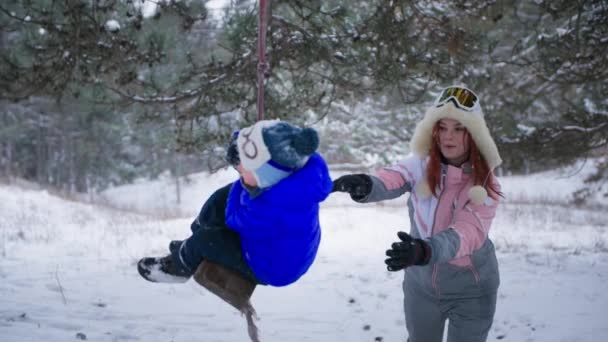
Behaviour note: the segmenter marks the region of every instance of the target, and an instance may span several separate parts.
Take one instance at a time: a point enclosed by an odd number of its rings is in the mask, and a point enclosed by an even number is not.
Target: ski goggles
[[[472,91],[466,88],[462,87],[455,86],[451,86],[444,89],[440,94],[436,100],[435,105],[437,107],[444,105],[451,100],[458,108],[468,111],[473,111],[478,105],[479,100],[477,95]]]

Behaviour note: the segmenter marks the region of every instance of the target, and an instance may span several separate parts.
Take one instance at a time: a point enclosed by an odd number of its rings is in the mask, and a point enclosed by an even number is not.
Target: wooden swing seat
[[[259,342],[258,329],[254,321],[256,316],[254,308],[251,304],[250,299],[256,286],[254,282],[233,271],[228,269],[221,265],[204,259],[198,267],[193,277],[196,282],[223,300],[231,305],[246,316],[248,331],[249,336],[252,342]]]
[[[226,268],[219,264],[204,260],[198,267],[193,277],[196,282],[234,307],[243,313],[250,305],[250,299],[256,286],[254,282],[233,271]]]

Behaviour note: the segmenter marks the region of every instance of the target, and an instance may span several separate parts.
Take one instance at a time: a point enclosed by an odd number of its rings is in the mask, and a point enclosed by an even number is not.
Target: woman
[[[349,192],[353,200],[360,202],[372,202],[395,198],[407,192],[411,193],[408,204],[411,227],[410,233],[398,232],[401,241],[393,244],[387,252],[386,264],[389,271],[406,270],[403,284],[405,317],[410,342],[442,342],[445,320],[449,319],[448,342],[469,342],[486,341],[495,312],[499,275],[494,245],[487,236],[501,195],[499,185],[492,171],[502,162],[498,151],[486,125],[477,95],[464,87],[448,87],[442,91],[434,105],[428,109],[423,119],[417,126],[411,142],[412,155],[393,166],[378,170],[374,175],[356,174],[343,176],[335,180],[333,191]]]

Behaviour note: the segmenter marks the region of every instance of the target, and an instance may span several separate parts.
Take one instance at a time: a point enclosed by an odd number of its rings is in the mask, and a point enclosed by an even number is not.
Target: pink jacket
[[[442,164],[441,184],[436,191],[437,196],[423,197],[415,187],[424,180],[427,160],[411,156],[393,166],[377,170],[373,176],[372,193],[360,202],[371,202],[398,197],[406,192],[412,192],[408,203],[411,225],[410,235],[426,240],[431,247],[432,253],[429,265],[422,267],[412,267],[408,269],[424,268],[426,270],[419,270],[415,277],[427,278],[431,279],[419,279],[419,283],[431,285],[437,294],[442,293],[441,288],[450,286],[465,287],[472,284],[459,284],[459,281],[468,281],[474,279],[474,285],[496,289],[498,285],[498,271],[494,248],[488,237],[488,233],[495,215],[498,202],[489,196],[484,203],[478,205],[471,202],[468,197],[468,191],[474,185],[470,172],[470,166],[465,165],[461,168]],[[448,270],[451,275],[447,277],[446,284],[439,284],[442,269]],[[448,264],[452,267],[447,267],[441,264]]]

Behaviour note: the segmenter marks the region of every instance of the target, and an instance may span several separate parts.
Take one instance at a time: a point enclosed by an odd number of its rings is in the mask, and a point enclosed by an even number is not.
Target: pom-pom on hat
[[[315,152],[319,145],[319,138],[317,132],[311,128],[302,128],[277,120],[264,120],[244,129],[240,130],[236,142],[240,161],[242,166],[253,173],[260,188],[270,187],[293,172],[305,165],[311,155]]]

